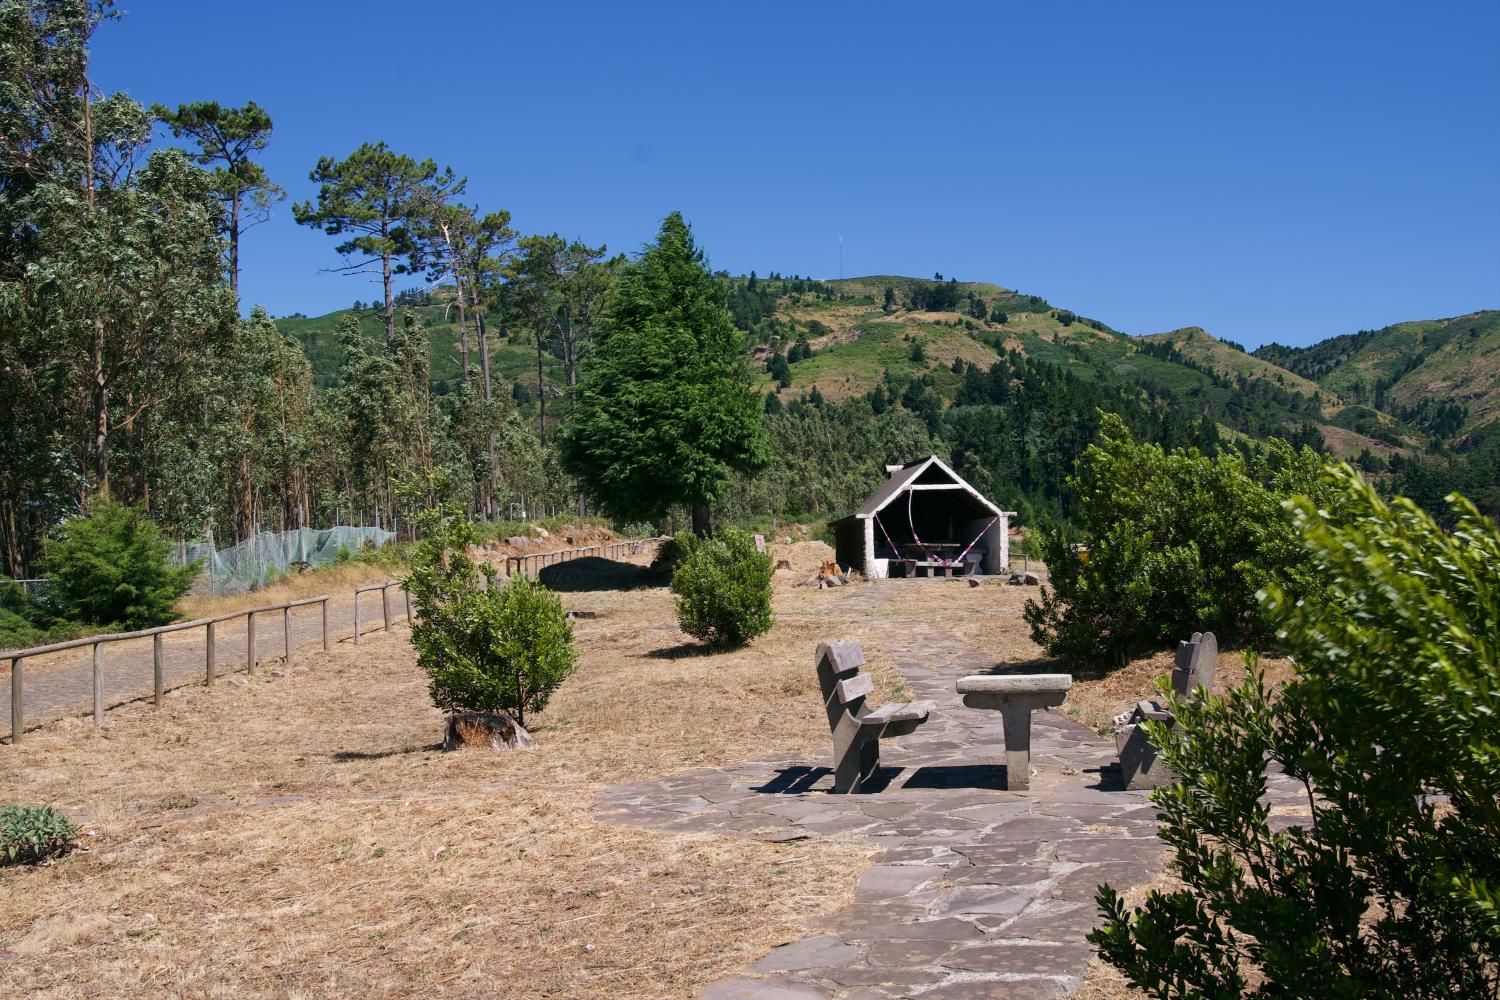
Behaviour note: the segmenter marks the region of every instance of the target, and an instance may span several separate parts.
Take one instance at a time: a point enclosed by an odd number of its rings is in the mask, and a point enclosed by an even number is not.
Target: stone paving
[[[1165,854],[1145,792],[1116,791],[1113,742],[1052,711],[1033,715],[1033,783],[1029,793],[1007,792],[1000,714],[964,708],[953,686],[958,676],[994,670],[992,658],[955,638],[924,636],[918,641],[894,629],[883,647],[910,681],[916,697],[938,703],[930,721],[910,737],[882,743],[880,783],[873,794],[833,795],[828,762],[789,758],[680,773],[658,781],[619,786],[600,795],[599,807],[607,818],[666,831],[718,833],[780,842],[833,834],[859,834],[882,849],[859,881],[850,907],[814,920],[815,936],[778,947],[745,972],[707,987],[702,1000],[839,1000],[1058,997],[1075,990],[1094,951],[1084,937],[1097,924],[1094,891],[1102,881],[1122,889],[1153,879]],[[1296,794],[1283,777],[1271,779],[1281,794]]]

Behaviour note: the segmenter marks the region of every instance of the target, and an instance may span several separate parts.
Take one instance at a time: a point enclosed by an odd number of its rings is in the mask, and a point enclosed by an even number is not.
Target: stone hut
[[[867,578],[898,576],[1001,574],[1009,569],[1009,527],[1014,511],[1002,511],[934,455],[905,465],[887,465],[888,480],[851,515],[834,523],[837,559],[842,564],[864,572]]]

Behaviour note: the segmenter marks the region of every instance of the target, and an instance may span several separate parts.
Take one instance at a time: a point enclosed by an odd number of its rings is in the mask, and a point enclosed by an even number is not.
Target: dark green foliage
[[[37,863],[67,853],[78,835],[78,829],[61,813],[49,806],[6,805],[0,808],[0,866]]]
[[[913,341],[909,356],[911,361],[915,364],[925,364],[926,360],[926,355],[924,347],[920,339]]]
[[[1256,675],[1228,695],[1175,703],[1177,725],[1167,730],[1152,722],[1150,735],[1180,781],[1153,793],[1181,889],[1151,892],[1141,907],[1127,910],[1112,887],[1101,887],[1098,900],[1106,922],[1090,939],[1137,985],[1158,998],[1494,997],[1500,989],[1500,771],[1496,764],[1500,679],[1500,594],[1495,573],[1500,551],[1496,527],[1459,496],[1447,506],[1456,530],[1450,533],[1406,499],[1387,505],[1347,465],[1329,472],[1333,502],[1292,501],[1302,558],[1330,583],[1327,600],[1299,602],[1277,585],[1265,595],[1265,607],[1300,674],[1272,698]],[[1263,799],[1269,762],[1306,786],[1312,826],[1274,827]]]
[[[722,285],[712,279],[686,222],[675,212],[664,221],[657,239],[634,261],[624,267],[589,366],[579,384],[561,446],[565,464],[602,508],[625,520],[648,520],[662,516],[671,505],[681,503],[701,511],[722,498],[733,473],[762,469],[772,456],[761,418],[761,401],[750,385],[741,336],[732,324]]]
[[[1307,570],[1282,502],[1294,494],[1322,495],[1321,462],[1310,450],[1298,452],[1274,440],[1265,458],[1250,462],[1233,451],[1210,458],[1193,449],[1171,449],[1136,443],[1119,417],[1105,415],[1096,442],[1088,448],[1069,482],[1075,500],[1073,531],[1087,549],[1086,562],[1072,553],[1069,536],[1055,530],[1044,538],[1045,561],[1051,571],[1051,586],[1024,609],[1034,639],[1052,653],[1083,661],[1112,662],[1165,647],[1185,632],[1210,630],[1230,641],[1269,640],[1271,630],[1256,601],[1257,591],[1274,582],[1300,598],[1321,594],[1320,579]]]
[[[752,535],[735,528],[724,528],[711,538],[680,536],[677,541],[684,554],[673,571],[671,586],[681,630],[715,649],[738,648],[771,628],[773,622],[771,605],[773,564],[770,554],[757,551]]]
[[[414,546],[411,575],[406,579],[417,613],[411,636],[418,652],[418,663],[430,677],[429,691],[435,705],[445,711],[506,711],[524,726],[527,713],[541,711],[557,687],[574,671],[577,659],[570,622],[559,599],[542,585],[517,574],[501,587],[498,573],[492,566],[475,564],[466,553],[476,539],[474,529],[454,507],[439,507],[426,512],[421,521],[425,536]]]
[[[787,358],[779,352],[775,352],[772,356],[767,366],[767,371],[776,381],[780,388],[789,388],[792,384],[792,376]]]
[[[197,564],[176,568],[170,561],[171,547],[141,510],[99,497],[86,515],[64,523],[58,537],[46,542],[43,558],[45,573],[53,582],[47,599],[60,616],[95,625],[118,625],[128,630],[152,627],[173,621],[177,602],[185,595],[197,573]]]

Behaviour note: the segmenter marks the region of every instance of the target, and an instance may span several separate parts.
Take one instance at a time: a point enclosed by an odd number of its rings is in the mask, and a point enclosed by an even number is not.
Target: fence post
[[[411,596],[409,590],[403,586],[403,591],[405,603],[406,619],[410,627],[412,621],[411,604]]]
[[[293,661],[293,646],[291,612],[290,605],[283,607],[283,630],[285,657],[285,667],[289,669]]]
[[[256,673],[257,660],[255,616],[252,612],[246,615],[247,621],[247,672],[252,675]]]
[[[216,681],[216,625],[215,621],[208,621],[206,628],[206,684],[211,687]]]
[[[23,725],[22,690],[22,658],[14,658],[11,662],[11,717],[12,745],[18,744],[21,740]]]
[[[321,602],[321,618],[322,640],[323,647],[325,652],[330,650],[329,616],[328,607],[328,599],[325,597]]]
[[[96,728],[102,726],[103,718],[102,661],[102,643],[95,642],[92,647],[93,655],[93,674],[92,681],[93,709],[94,721]]]
[[[163,656],[163,639],[161,633],[155,633],[153,637],[153,670],[154,692],[154,705],[159,708],[162,704],[164,695]]]
[[[354,596],[354,627],[353,640],[355,644],[360,644],[361,622],[360,591],[356,590]]]
[[[380,589],[382,608],[383,631],[390,631],[390,613],[389,606],[388,585],[382,585]]]

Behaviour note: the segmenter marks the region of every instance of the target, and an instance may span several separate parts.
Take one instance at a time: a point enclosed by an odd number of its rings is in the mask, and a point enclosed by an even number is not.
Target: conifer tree
[[[417,247],[412,225],[417,214],[428,206],[462,192],[463,183],[450,168],[440,171],[431,159],[421,161],[392,151],[384,142],[364,144],[343,161],[321,156],[309,178],[321,185],[316,204],[307,201],[292,206],[297,223],[318,228],[329,234],[349,237],[335,249],[351,262],[336,270],[353,273],[379,268],[383,280],[385,334],[388,343],[395,339],[393,276],[411,270],[405,260]]]
[[[770,463],[771,445],[761,421],[762,402],[751,387],[740,333],[734,328],[723,286],[714,279],[680,212],[666,217],[656,240],[623,269],[589,366],[584,372],[561,446],[566,468],[585,483],[594,499],[611,513],[628,521],[660,518],[673,503],[689,505],[696,534],[710,532],[710,504],[721,499],[733,473],[755,471]]]
[[[238,297],[239,253],[240,239],[243,231],[269,218],[270,202],[286,198],[284,190],[270,180],[262,166],[251,159],[252,154],[265,150],[272,132],[272,122],[268,113],[252,101],[241,107],[225,107],[214,101],[201,101],[190,104],[179,104],[175,111],[157,104],[151,112],[170,128],[174,136],[192,138],[199,150],[194,159],[200,165],[213,168],[214,188],[226,205],[225,231],[228,241],[228,273],[232,290]]]

